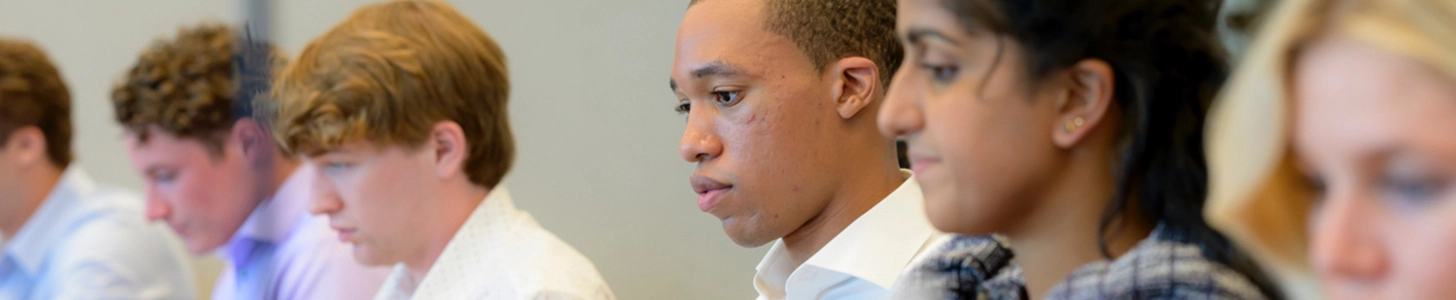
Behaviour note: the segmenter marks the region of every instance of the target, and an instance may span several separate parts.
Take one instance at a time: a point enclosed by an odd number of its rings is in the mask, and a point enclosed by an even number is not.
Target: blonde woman
[[[1448,298],[1455,294],[1456,258],[1449,252],[1456,247],[1456,2],[1448,0],[1374,0],[1354,1],[1288,0],[1282,3],[1216,106],[1209,123],[1210,197],[1205,213],[1212,224],[1251,252],[1276,276],[1288,295],[1298,298],[1361,299],[1421,299]]]

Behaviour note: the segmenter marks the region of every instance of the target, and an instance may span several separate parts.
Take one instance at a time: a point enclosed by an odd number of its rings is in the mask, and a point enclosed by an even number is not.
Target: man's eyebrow
[[[147,166],[143,172],[144,175],[148,177],[156,177],[156,173],[160,172],[160,167],[154,165],[154,166]]]
[[[714,61],[695,69],[691,73],[695,79],[699,79],[712,76],[742,76],[746,74],[742,69],[734,65],[722,62],[723,61]]]
[[[694,69],[690,73],[694,79],[701,79],[707,77],[717,76],[732,77],[743,76],[747,74],[743,69],[734,65],[720,61],[713,61]],[[671,90],[678,91],[678,85],[675,80],[669,78],[669,86]]]

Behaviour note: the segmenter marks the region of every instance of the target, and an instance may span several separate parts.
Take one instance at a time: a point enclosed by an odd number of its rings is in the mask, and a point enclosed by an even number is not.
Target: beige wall
[[[513,87],[511,113],[520,151],[516,167],[506,181],[520,206],[529,211],[544,225],[592,259],[621,299],[742,299],[754,296],[750,276],[764,249],[741,249],[726,239],[713,218],[698,211],[686,179],[693,167],[681,161],[675,149],[685,119],[671,110],[676,100],[666,87],[676,27],[688,1],[639,0],[503,1],[452,1],[495,37],[509,55]],[[235,22],[241,18],[241,3],[219,0],[78,1],[74,0],[0,0],[0,35],[25,37],[40,43],[57,61],[74,94],[79,162],[99,180],[141,190],[141,182],[127,165],[108,102],[109,87],[153,38],[174,34],[177,26],[208,20]],[[373,1],[275,1],[275,32],[283,49],[295,54],[306,42],[346,16],[356,6]],[[216,273],[216,260],[200,264],[203,273]]]

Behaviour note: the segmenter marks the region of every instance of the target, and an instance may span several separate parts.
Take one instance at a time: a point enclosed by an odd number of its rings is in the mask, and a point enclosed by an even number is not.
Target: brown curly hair
[[[68,88],[47,56],[38,46],[22,41],[0,38],[0,145],[4,145],[14,131],[29,126],[36,126],[43,132],[49,159],[57,167],[65,169],[74,158],[71,146],[72,134],[70,94]]]
[[[179,138],[193,138],[201,140],[215,155],[221,153],[224,135],[238,118],[231,111],[238,87],[234,74],[232,61],[237,42],[234,32],[229,26],[218,24],[203,24],[195,27],[181,28],[174,40],[158,40],[145,50],[123,79],[111,92],[116,120],[137,137],[138,141],[146,142],[150,129],[155,128]]]

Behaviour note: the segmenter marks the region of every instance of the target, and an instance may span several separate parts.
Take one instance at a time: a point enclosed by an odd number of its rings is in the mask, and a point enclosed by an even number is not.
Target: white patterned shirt
[[[421,281],[412,280],[406,267],[402,264],[397,265],[376,296],[376,300],[419,299],[557,299],[612,300],[614,296],[592,263],[573,248],[542,227],[526,212],[516,209],[505,186],[497,186],[473,212],[448,244]]]

